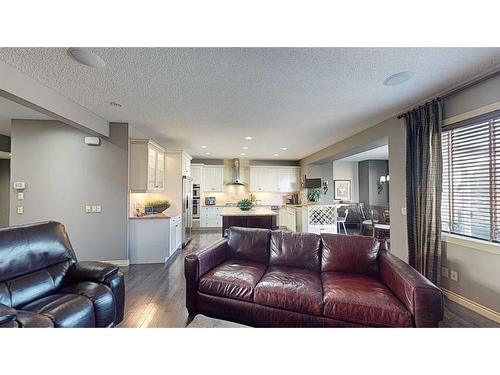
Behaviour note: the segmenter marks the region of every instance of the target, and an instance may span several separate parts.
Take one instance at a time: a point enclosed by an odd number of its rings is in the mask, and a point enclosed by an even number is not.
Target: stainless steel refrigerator
[[[192,178],[183,176],[182,185],[182,199],[183,203],[182,212],[182,224],[183,228],[182,245],[183,247],[187,245],[191,239],[192,219],[192,213],[193,215],[192,206],[193,202],[192,197]]]

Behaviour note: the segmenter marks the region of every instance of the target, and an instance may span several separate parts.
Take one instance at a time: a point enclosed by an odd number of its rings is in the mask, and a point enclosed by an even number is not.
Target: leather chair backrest
[[[271,237],[270,266],[285,266],[306,269],[316,272],[320,272],[320,260],[321,238],[319,235],[311,233],[298,233],[278,230],[272,232]]]
[[[270,239],[271,231],[267,229],[248,228],[238,227],[232,227],[228,229],[228,259],[235,259],[259,262],[267,265],[269,261],[269,257]]]
[[[0,303],[14,307],[21,306],[45,295],[59,288],[68,270],[77,260],[63,224],[55,222],[44,222],[42,223],[0,229]]]
[[[323,233],[321,236],[323,248],[322,248],[321,271],[326,272],[330,271],[335,272],[341,272],[363,274],[373,276],[378,275],[378,263],[377,259],[379,247],[379,243],[375,238],[364,236],[357,236],[334,234],[329,234]]]

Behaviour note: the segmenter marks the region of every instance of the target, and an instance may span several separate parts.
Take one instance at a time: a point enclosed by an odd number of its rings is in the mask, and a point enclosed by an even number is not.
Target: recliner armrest
[[[76,262],[70,269],[68,273],[69,279],[74,282],[83,281],[92,281],[102,283],[109,277],[117,273],[119,269],[117,266],[111,265],[106,263],[90,261]]]
[[[409,265],[389,252],[384,250],[379,250],[379,268],[380,278],[388,288],[392,291],[411,313],[414,319],[416,327],[438,327],[439,321],[443,319],[444,307],[443,294],[439,288],[417,271]]]
[[[0,327],[5,324],[9,323],[15,320],[17,316],[17,311],[14,309],[8,306],[1,304],[0,305]]]
[[[208,247],[192,253],[186,256],[184,261],[186,285],[186,306],[190,315],[196,315],[196,298],[198,286],[198,282],[201,276],[202,276],[210,270],[225,261],[227,256],[227,239],[221,239],[221,240],[213,244]]]

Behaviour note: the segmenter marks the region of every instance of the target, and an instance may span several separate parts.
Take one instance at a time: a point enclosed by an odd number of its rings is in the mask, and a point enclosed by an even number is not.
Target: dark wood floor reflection
[[[132,265],[123,269],[125,275],[126,295],[125,316],[124,321],[118,326],[132,328],[145,327],[184,327],[188,315],[185,306],[185,284],[183,268],[183,262],[184,256],[197,249],[205,246],[221,238],[221,230],[213,231],[193,232],[192,240],[188,246],[179,253],[170,265],[156,264]],[[441,324],[442,327],[500,327],[500,325],[452,302],[446,301],[445,316]],[[198,315],[189,327],[243,327],[234,323],[212,319]]]

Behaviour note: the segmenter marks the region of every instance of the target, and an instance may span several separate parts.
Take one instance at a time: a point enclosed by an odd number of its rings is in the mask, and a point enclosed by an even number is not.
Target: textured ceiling
[[[10,135],[11,129],[11,119],[35,119],[48,120],[52,118],[19,104],[0,96],[0,134],[6,135]]]
[[[405,108],[500,63],[500,48],[328,48],[304,49],[282,48],[191,48],[187,49],[165,48],[91,48],[107,62],[105,69],[94,69],[78,64],[69,57],[65,49],[53,48],[1,48],[0,58],[34,78],[110,121],[124,121],[168,147],[186,150],[194,156],[220,158],[239,157],[241,152],[246,152],[244,158],[269,159],[279,152],[279,159],[299,159],[377,123]],[[387,76],[406,70],[415,71],[414,78],[401,86],[387,87],[381,84]],[[110,107],[110,100],[123,104],[122,108]],[[243,140],[246,135],[254,136],[252,141]],[[209,147],[205,150],[201,149],[202,144]]]

